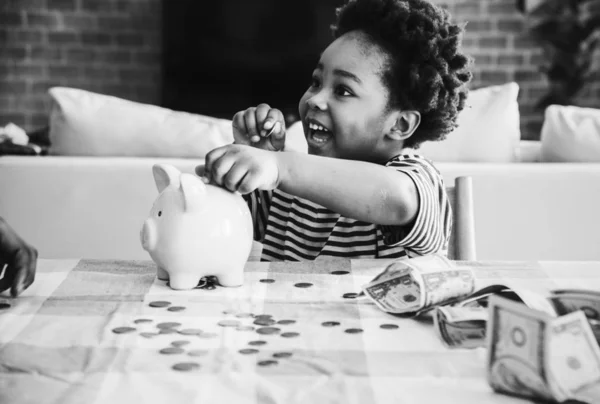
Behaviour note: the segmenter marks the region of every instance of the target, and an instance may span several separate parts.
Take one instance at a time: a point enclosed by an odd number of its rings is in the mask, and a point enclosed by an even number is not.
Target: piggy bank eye
[[[158,214],[159,218],[162,214],[162,211],[159,211]]]

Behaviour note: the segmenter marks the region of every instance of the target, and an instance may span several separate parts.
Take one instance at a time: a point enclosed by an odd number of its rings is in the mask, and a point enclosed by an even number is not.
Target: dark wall
[[[339,0],[219,0],[178,0],[163,2],[163,93],[162,104],[169,108],[231,119],[235,112],[265,102],[289,114],[297,114],[298,101],[310,83],[311,73],[317,62],[321,51],[328,45],[332,38],[329,27],[335,16],[335,7],[343,2]]]

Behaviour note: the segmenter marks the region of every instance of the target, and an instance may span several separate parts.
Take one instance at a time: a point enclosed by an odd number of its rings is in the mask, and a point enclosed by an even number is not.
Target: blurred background
[[[332,39],[329,28],[340,0],[133,0],[0,0],[0,126],[12,122],[30,131],[47,125],[50,101],[46,91],[51,86],[69,86],[179,110],[230,119],[237,111],[264,101],[283,110],[290,121],[295,119],[298,101],[308,83],[319,54]],[[450,11],[456,22],[468,22],[464,42],[465,51],[475,58],[475,75],[471,87],[476,88],[515,81],[520,85],[519,103],[522,139],[538,140],[543,119],[543,108],[549,102],[598,107],[600,98],[600,74],[594,65],[597,58],[595,29],[598,25],[595,10],[596,1],[568,0],[553,1],[534,0],[432,0]]]

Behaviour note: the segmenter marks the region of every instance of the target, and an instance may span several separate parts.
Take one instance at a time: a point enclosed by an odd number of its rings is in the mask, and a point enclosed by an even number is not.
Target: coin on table
[[[350,329],[346,329],[345,332],[351,334],[355,334],[362,333],[363,331],[362,329],[358,328],[348,328]]]
[[[255,320],[270,319],[273,317],[272,315],[268,314],[260,314],[255,316]]]
[[[175,347],[179,347],[184,346],[190,344],[190,341],[184,340],[177,340],[172,342],[171,341],[171,345]]]
[[[252,341],[248,342],[248,345],[255,346],[261,346],[267,344],[267,342],[262,340],[254,340],[256,341]]]
[[[205,356],[208,352],[207,350],[201,350],[197,349],[199,350],[192,350],[188,352],[188,356],[197,357],[201,356]]]
[[[236,320],[222,320],[217,323],[217,324],[222,327],[236,327],[240,326],[240,322]]]
[[[278,358],[288,358],[292,356],[292,353],[290,352],[278,352],[273,354],[273,357]]]
[[[280,329],[275,327],[262,327],[260,328],[259,328],[255,331],[259,334],[266,335],[275,334],[280,332]]]
[[[329,272],[334,275],[345,275],[350,273],[349,271],[341,270],[337,270]]]
[[[134,320],[134,323],[137,324],[150,323],[154,320],[143,318],[139,319]]]
[[[203,331],[200,329],[193,329],[189,328],[191,329],[185,329],[178,331],[179,334],[184,335],[198,335],[202,333]]]
[[[266,367],[267,366],[273,366],[278,364],[278,361],[274,360],[262,360],[264,361],[259,361],[257,364],[260,366]]]
[[[325,327],[332,327],[339,326],[340,324],[339,322],[335,321],[325,321],[327,322],[323,322],[321,325]]]
[[[237,331],[254,331],[255,328],[252,326],[243,326],[241,325],[236,328]]]
[[[9,308],[12,306],[9,303],[5,302],[0,302],[0,310],[4,310]]]
[[[270,318],[258,318],[260,319],[256,319],[253,323],[257,325],[265,326],[269,326],[275,324],[276,322],[274,319]]]
[[[299,282],[301,283],[297,283],[293,286],[300,288],[307,288],[313,286],[313,284],[312,283],[304,282]]]
[[[181,326],[181,323],[175,322],[164,322],[156,325],[157,328],[162,329],[168,329],[175,328]]]
[[[263,278],[265,279],[260,279],[259,282],[264,283],[274,283],[275,281],[274,279],[268,278]]]
[[[353,299],[357,297],[358,297],[358,293],[346,293],[341,297],[348,299]]]
[[[218,334],[214,333],[204,332],[200,334],[197,336],[204,339],[206,339],[218,337]]]
[[[281,337],[287,338],[291,338],[298,337],[300,334],[297,332],[285,332],[281,334]]]
[[[239,313],[235,315],[238,318],[248,318],[253,317],[253,314],[251,313]]]
[[[259,350],[258,349],[250,348],[239,349],[239,353],[244,354],[255,354],[259,352]]]
[[[193,362],[185,362],[181,363],[178,363],[172,366],[172,369],[179,371],[192,371],[196,370],[200,368],[200,364]]]
[[[139,335],[145,338],[152,338],[159,335],[158,333],[148,332],[141,332]]]
[[[277,321],[277,324],[286,325],[288,325],[296,323],[296,320],[287,319],[284,319]]]
[[[182,306],[171,306],[173,307],[169,307],[167,310],[171,312],[180,312],[186,310],[186,307]]]
[[[184,353],[185,352],[182,348],[176,347],[168,347],[160,350],[159,353],[167,355],[178,354]]]
[[[394,324],[382,324],[381,323],[380,328],[385,329],[390,329],[388,330],[394,329],[398,329],[399,327],[398,325]]]
[[[161,308],[169,306],[172,303],[168,301],[152,301],[154,302],[150,302],[149,305],[151,307],[157,308]]]
[[[164,329],[160,329],[159,334],[171,334],[178,333],[178,331],[176,329],[172,328],[162,328]]]
[[[130,327],[117,327],[112,330],[114,332],[112,333],[120,334],[132,332],[136,330],[136,328]]]

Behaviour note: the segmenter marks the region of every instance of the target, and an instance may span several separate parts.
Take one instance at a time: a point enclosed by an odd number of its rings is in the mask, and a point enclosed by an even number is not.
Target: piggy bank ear
[[[180,184],[183,197],[184,207],[184,212],[191,212],[200,210],[203,204],[206,193],[206,185],[196,176],[184,172],[180,177]]]
[[[153,174],[158,191],[160,194],[168,185],[173,185],[178,188],[180,184],[180,178],[181,172],[175,167],[171,165],[167,164],[154,164],[153,167]]]

